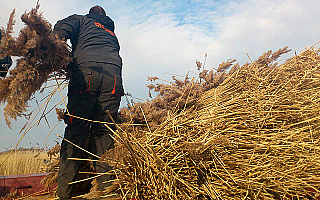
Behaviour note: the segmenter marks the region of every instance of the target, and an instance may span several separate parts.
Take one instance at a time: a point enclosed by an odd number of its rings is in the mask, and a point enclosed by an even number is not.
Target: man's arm
[[[55,24],[53,32],[57,34],[62,40],[62,38],[67,39],[71,39],[77,35],[79,31],[80,24],[79,17],[78,15],[73,15],[61,20],[60,20]]]

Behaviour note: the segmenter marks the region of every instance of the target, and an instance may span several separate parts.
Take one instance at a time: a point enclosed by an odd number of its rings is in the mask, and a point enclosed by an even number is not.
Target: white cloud
[[[243,3],[232,3],[228,9],[234,10],[231,15],[227,16],[221,18],[218,27],[220,34],[218,38],[214,41],[224,46],[219,50],[225,55],[235,54],[241,61],[245,60],[243,56],[245,52],[252,54],[255,58],[265,51],[271,49],[275,50],[287,45],[291,48],[299,52],[307,45],[311,45],[317,42],[319,38],[316,33],[319,33],[320,29],[316,24],[319,17],[319,13],[315,8],[319,7],[320,2],[311,0],[305,1],[288,0],[284,1],[280,0],[269,1],[265,0],[253,1],[255,0],[250,0]]]
[[[215,67],[221,62],[231,58],[237,58],[242,65],[249,60],[246,55],[247,52],[253,60],[269,49],[275,50],[287,46],[299,52],[307,45],[311,45],[317,42],[318,38],[316,33],[320,31],[317,25],[317,20],[319,15],[316,9],[320,3],[316,1],[272,0],[249,0],[247,1],[231,1],[224,4],[204,2],[207,7],[220,6],[206,12],[190,13],[186,13],[184,19],[190,19],[190,23],[181,24],[176,18],[176,13],[168,13],[159,8],[160,13],[155,13],[147,19],[138,24],[130,23],[130,19],[127,18],[128,21],[117,20],[118,27],[117,31],[122,47],[122,53],[124,60],[124,72],[125,82],[130,83],[125,87],[128,91],[139,96],[147,94],[143,81],[147,75],[152,76],[156,75],[160,76],[167,71],[184,75],[190,70],[195,70],[194,60],[203,58],[206,51],[208,54],[207,67]],[[214,21],[209,29],[203,29],[196,21],[208,24],[210,19]],[[148,8],[140,8],[141,13]],[[200,11],[204,6],[197,7]],[[215,27],[213,33],[211,27]]]

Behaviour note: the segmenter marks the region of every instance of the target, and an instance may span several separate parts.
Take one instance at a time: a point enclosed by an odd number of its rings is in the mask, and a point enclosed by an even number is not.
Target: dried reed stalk
[[[186,108],[189,108],[195,105],[197,100],[203,92],[216,87],[224,81],[239,65],[233,63],[237,60],[233,60],[220,64],[219,71],[215,72],[212,70],[204,70],[200,73],[199,78],[205,81],[199,81],[189,80],[189,76],[185,76],[184,80],[181,80],[172,75],[174,82],[166,81],[166,84],[156,83],[157,81],[162,80],[157,77],[148,77],[148,80],[152,82],[148,86],[150,95],[152,90],[157,93],[157,96],[151,100],[147,100],[144,102],[137,102],[122,109],[120,113],[122,121],[133,124],[146,124],[145,118],[148,119],[148,126],[154,131],[160,124],[164,122],[169,115],[174,115],[180,112]],[[232,66],[232,70],[229,72],[225,71]],[[144,116],[143,110],[145,112]]]
[[[15,10],[11,13],[7,27],[4,32],[4,36],[1,42],[0,49],[4,54],[18,57],[15,67],[9,71],[9,76],[0,80],[0,103],[6,103],[6,107],[4,109],[4,113],[7,125],[11,128],[11,119],[15,119],[24,115],[27,110],[27,103],[30,99],[52,75],[54,73],[61,75],[65,75],[65,70],[70,60],[69,55],[69,50],[66,43],[53,34],[51,25],[48,21],[44,19],[42,15],[39,11],[39,4],[29,12],[22,15],[21,19],[25,24],[26,26],[20,30],[19,36],[15,38],[12,36],[14,21]]]
[[[118,130],[117,147],[106,154],[102,161],[108,162],[110,159],[119,163],[114,165],[117,172],[117,178],[121,180],[119,192],[125,199],[136,198],[145,199],[277,199],[308,198],[312,199],[319,195],[320,149],[319,103],[320,97],[320,63],[319,50],[309,49],[279,66],[274,63],[280,55],[287,52],[287,47],[273,53],[269,51],[251,64],[246,64],[232,71],[220,85],[202,94],[188,109],[166,115],[165,119],[151,132],[145,128],[136,129]],[[148,118],[148,112],[144,110]]]

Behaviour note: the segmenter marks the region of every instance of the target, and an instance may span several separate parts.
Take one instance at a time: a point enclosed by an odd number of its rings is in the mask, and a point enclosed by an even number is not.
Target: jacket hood
[[[112,21],[110,17],[102,15],[94,14],[89,14],[85,15],[86,17],[95,19],[96,20],[103,24],[103,25],[113,32],[114,32],[114,22]]]

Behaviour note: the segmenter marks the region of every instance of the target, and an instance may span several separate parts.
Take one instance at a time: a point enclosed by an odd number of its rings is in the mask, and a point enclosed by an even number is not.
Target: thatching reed
[[[116,133],[117,147],[105,155],[103,162],[114,162],[114,172],[120,181],[119,192],[125,199],[135,198],[144,199],[290,199],[314,199],[320,196],[320,172],[319,102],[320,96],[320,63],[319,50],[309,49],[278,66],[274,62],[281,54],[288,52],[285,48],[273,53],[269,51],[254,62],[243,65],[232,73],[217,87],[203,93],[189,109],[168,113],[164,121],[152,131],[145,127],[138,130],[133,128],[120,128]]]
[[[15,175],[19,175],[37,173],[42,173],[47,172],[45,167],[43,166],[44,160],[45,162],[48,158],[44,150],[40,149],[31,148],[25,149],[21,148],[12,153],[12,154],[10,158],[5,163],[4,160],[8,157],[6,156],[12,152],[9,151],[0,153],[0,168],[1,176]]]
[[[59,167],[60,161],[59,156],[60,150],[61,148],[59,144],[56,144],[55,146],[47,151],[47,154],[50,159],[51,162],[47,163],[45,167],[48,169],[49,175],[42,179],[41,182],[46,188],[49,188],[56,183],[57,178],[58,174]]]
[[[6,122],[9,127],[11,126],[11,119],[15,119],[26,114],[28,102],[32,97],[53,74],[61,75],[65,75],[65,70],[70,60],[68,47],[66,43],[58,38],[52,31],[52,27],[50,23],[44,19],[42,15],[39,11],[39,5],[38,5],[28,13],[24,13],[21,17],[26,26],[20,30],[19,36],[15,39],[12,35],[13,31],[15,10],[11,13],[6,30],[2,29],[3,37],[1,41],[0,50],[6,55],[17,56],[16,66],[8,72],[10,75],[0,80],[0,103],[6,104],[4,111]]]
[[[220,84],[239,67],[238,63],[234,64],[235,60],[229,60],[231,61],[224,62],[219,65],[219,68],[216,73],[215,70],[204,70],[200,72],[197,80],[194,78],[190,79],[188,75],[181,80],[172,75],[173,82],[163,80],[167,83],[159,83],[157,82],[162,80],[156,77],[148,77],[148,80],[152,83],[148,85],[150,97],[152,98],[151,91],[157,92],[157,96],[151,100],[147,100],[143,102],[136,102],[132,105],[128,102],[128,107],[122,108],[120,112],[122,123],[146,124],[148,121],[148,126],[151,130],[155,130],[161,123],[165,121],[168,116],[174,113],[179,113],[184,110],[194,106],[202,93],[216,87]],[[232,66],[231,70],[227,73],[227,69]],[[197,63],[197,66],[202,64]]]

